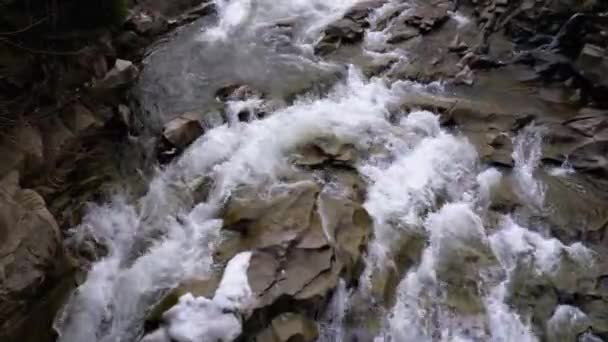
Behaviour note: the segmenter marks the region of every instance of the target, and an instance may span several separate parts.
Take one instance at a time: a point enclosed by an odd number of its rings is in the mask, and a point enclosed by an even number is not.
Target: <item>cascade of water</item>
[[[360,0],[336,0],[331,2],[319,0],[215,0],[218,11],[219,19],[218,25],[201,33],[201,40],[220,41],[247,38],[252,37],[260,33],[259,29],[269,27],[277,23],[286,23],[296,25],[299,35],[295,38],[297,43],[311,43],[327,24],[339,18],[351,7]]]
[[[341,342],[345,341],[344,330],[344,320],[347,309],[348,292],[345,281],[341,279],[334,293],[331,301],[321,324],[319,342]]]
[[[515,163],[515,168],[514,168],[516,192],[521,198],[525,202],[539,210],[543,207],[545,192],[544,185],[534,177],[534,173],[539,166],[542,155],[542,136],[543,132],[542,128],[534,125],[531,125],[524,128],[515,139],[514,144],[513,158]]]
[[[106,247],[109,253],[92,266],[85,282],[76,291],[55,323],[61,342],[102,341],[133,341],[141,337],[146,310],[167,290],[190,278],[208,278],[212,264],[212,254],[221,234],[220,208],[237,186],[276,182],[294,170],[287,156],[294,148],[318,138],[332,136],[355,147],[363,156],[354,166],[370,186],[364,206],[374,221],[374,239],[368,245],[367,266],[362,274],[359,293],[371,302],[377,275],[389,269],[397,274],[397,255],[413,241],[424,241],[412,249],[412,267],[399,274],[394,305],[385,308],[389,315],[380,318],[383,326],[377,337],[377,341],[537,341],[527,312],[520,312],[509,303],[514,292],[521,290],[524,281],[559,283],[567,288],[576,286],[576,276],[569,282],[566,275],[583,273],[593,260],[593,254],[580,244],[568,246],[517,225],[508,215],[494,228],[485,221],[494,186],[501,181],[502,174],[494,169],[482,169],[476,150],[466,139],[441,128],[438,116],[428,111],[396,112],[402,95],[439,88],[435,85],[425,85],[376,77],[367,81],[356,67],[350,66],[345,80],[323,97],[306,96],[262,119],[240,123],[238,114],[261,105],[259,98],[228,102],[229,123],[208,131],[151,182],[149,192],[137,205],[118,199],[106,205],[91,208],[82,225],[73,228],[75,244],[89,238]],[[301,47],[314,43],[324,25],[342,16],[357,1],[291,0],[216,0],[220,19],[217,25],[199,35],[205,44],[224,44],[236,49],[241,41],[258,47],[256,37],[278,23],[288,22],[296,27],[293,43]],[[246,311],[250,294],[246,274],[251,253],[245,252],[230,260],[214,299],[184,295],[176,306],[164,315],[166,326],[145,337],[145,342],[231,340],[241,332],[241,322],[231,312]],[[534,174],[541,157],[542,130],[533,126],[524,129],[514,142],[516,192],[525,205],[541,211],[544,200],[544,187]],[[407,12],[407,3],[389,1],[373,13],[363,47],[377,58],[396,58],[405,63],[404,52],[389,49],[386,30],[375,25],[398,11]],[[351,294],[342,280],[336,289],[321,330],[323,341],[343,341],[347,336],[345,325]],[[575,310],[558,309],[547,329],[553,334],[564,321],[572,321],[572,331],[582,318]],[[206,179],[212,179],[213,186],[206,202],[195,204],[192,191]],[[323,69],[325,62],[306,56],[304,47],[290,63],[302,69],[310,65]],[[261,74],[268,71],[240,63],[259,56],[240,53],[233,66]],[[264,51],[264,56],[285,56],[276,51]],[[466,21],[454,13],[454,19],[466,26]]]

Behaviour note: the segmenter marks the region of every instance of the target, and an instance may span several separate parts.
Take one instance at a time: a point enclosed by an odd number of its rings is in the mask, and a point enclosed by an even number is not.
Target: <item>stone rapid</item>
[[[589,301],[579,308],[577,298],[582,296],[601,297],[595,288],[600,255],[583,241],[566,240],[553,235],[550,218],[559,216],[559,204],[552,184],[568,182],[578,172],[549,170],[543,164],[543,138],[552,133],[532,120],[517,120],[518,129],[493,137],[496,146],[511,146],[507,153],[489,162],[465,116],[458,116],[467,102],[451,101],[454,94],[446,83],[397,77],[420,56],[396,43],[425,33],[442,24],[464,32],[472,26],[470,15],[449,9],[445,0],[430,7],[426,1],[284,0],[217,0],[214,5],[217,17],[202,19],[180,29],[148,54],[135,93],[151,122],[166,125],[165,138],[178,147],[149,180],[147,193],[136,200],[118,194],[112,201],[91,206],[81,224],[70,230],[70,244],[92,240],[106,252],[96,261],[56,318],[54,326],[61,342],[98,342],[333,341],[405,342],[466,341],[600,341],[593,331],[602,317]],[[203,132],[184,142],[179,123],[195,120]],[[451,113],[458,124],[446,125]],[[562,219],[562,227],[575,222]]]

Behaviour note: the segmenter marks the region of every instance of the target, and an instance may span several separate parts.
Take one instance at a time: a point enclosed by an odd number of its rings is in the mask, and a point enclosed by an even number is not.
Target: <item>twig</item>
[[[0,35],[14,35],[22,33],[27,31],[39,25],[48,19],[48,17],[45,17],[21,29],[14,31],[4,32],[0,32]]]
[[[36,54],[55,55],[77,55],[82,54],[90,48],[86,47],[79,50],[73,51],[59,51],[41,50],[22,46],[6,38],[0,38],[0,43],[6,44],[23,50],[32,53]]]

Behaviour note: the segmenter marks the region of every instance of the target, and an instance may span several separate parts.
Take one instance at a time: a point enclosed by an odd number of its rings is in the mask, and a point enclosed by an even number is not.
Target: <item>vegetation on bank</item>
[[[78,29],[91,29],[115,26],[121,24],[127,16],[128,6],[128,0],[0,0],[0,28],[14,30],[0,33],[3,37],[10,33],[24,33],[28,32],[41,33],[50,31],[62,31]]]
[[[69,65],[83,63],[83,53],[89,53],[100,33],[120,27],[127,18],[130,0],[0,0],[0,134],[3,128],[9,128],[22,119],[32,120],[37,108],[44,107],[49,108],[40,112],[53,111],[62,104],[48,106],[59,97],[62,90],[72,86],[61,80],[66,78],[68,70],[74,70]]]

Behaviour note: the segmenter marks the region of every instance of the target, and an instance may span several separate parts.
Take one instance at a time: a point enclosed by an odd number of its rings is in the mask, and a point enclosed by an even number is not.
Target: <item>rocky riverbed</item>
[[[604,74],[608,69],[608,6],[600,1],[553,0],[333,0],[218,0],[213,2],[177,1],[172,7],[161,1],[140,1],[123,27],[104,41],[108,49],[91,54],[93,76],[74,98],[45,120],[13,124],[0,145],[7,162],[0,165],[0,253],[0,336],[3,341],[107,341],[177,342],[246,341],[273,342],[303,341],[608,341],[608,161],[608,106]]]

